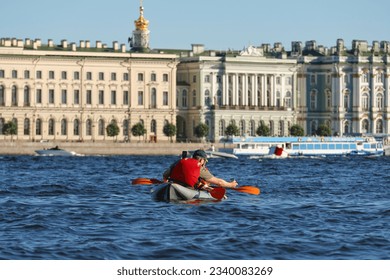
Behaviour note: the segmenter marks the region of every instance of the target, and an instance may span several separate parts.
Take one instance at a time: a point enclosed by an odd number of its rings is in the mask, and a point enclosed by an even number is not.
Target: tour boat
[[[47,156],[73,156],[77,155],[77,153],[73,151],[69,151],[58,148],[58,146],[48,149],[36,150],[35,151],[38,155]]]
[[[162,201],[181,201],[200,200],[217,201],[226,198],[224,194],[225,194],[225,189],[221,188],[216,188],[210,192],[202,190],[198,190],[186,187],[176,183],[170,182],[166,182],[168,183],[163,183],[159,185],[152,189],[152,195],[155,200]]]
[[[233,154],[237,155],[254,156],[269,156],[273,155],[277,158],[279,154],[281,157],[302,156],[329,156],[352,155],[375,156],[379,156],[384,155],[384,147],[382,141],[378,141],[373,137],[250,137],[238,140],[233,139],[233,143],[237,145],[233,150]]]

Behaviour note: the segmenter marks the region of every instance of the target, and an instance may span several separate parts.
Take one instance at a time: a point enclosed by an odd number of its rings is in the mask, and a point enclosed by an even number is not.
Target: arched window
[[[98,135],[100,136],[104,136],[105,134],[105,124],[104,120],[100,119],[98,125]]]
[[[187,90],[184,89],[182,93],[182,107],[186,108],[188,105],[188,97]]]
[[[16,127],[17,128],[19,128],[18,127],[18,122],[17,118],[13,118],[12,121]],[[17,129],[16,130],[16,135],[18,135],[18,129]]]
[[[380,118],[378,121],[377,119],[376,126],[376,133],[379,134],[383,133],[383,122]]]
[[[272,121],[269,121],[270,134],[271,136],[275,135],[274,130],[274,121],[270,120]]]
[[[310,94],[310,109],[312,110],[316,110],[317,108],[317,92],[316,90],[312,90]]]
[[[11,93],[12,96],[11,97],[12,106],[17,106],[18,104],[18,95],[17,88],[16,86],[12,86]]]
[[[286,94],[285,98],[285,102],[284,106],[287,108],[292,108],[292,95],[290,91],[289,90]]]
[[[316,134],[317,129],[318,125],[317,127],[317,122],[315,121],[311,121],[310,127],[311,129],[311,134],[314,135]]]
[[[369,131],[369,121],[366,119],[364,119],[361,124],[362,124],[361,130],[363,130],[360,132],[364,133],[368,133]]]
[[[66,136],[67,134],[67,121],[66,119],[62,119],[61,122],[61,134],[62,136]]]
[[[369,107],[369,97],[368,93],[363,93],[362,98],[362,108],[364,111],[368,111]]]
[[[349,134],[350,132],[350,126],[349,121],[345,121],[344,124],[344,134]]]
[[[225,131],[226,127],[225,120],[220,120],[219,123],[219,136],[225,136]]]
[[[241,120],[239,123],[239,126],[240,136],[242,136],[246,135],[246,129],[245,120]]]
[[[157,108],[157,90],[154,88],[152,88],[151,93],[151,108]]]
[[[37,119],[36,122],[36,133],[34,134],[38,135],[42,135],[42,121],[41,119]]]
[[[281,95],[280,91],[277,91],[276,94],[276,107],[279,108],[281,107]]]
[[[27,86],[25,86],[24,91],[24,106],[30,106],[30,88]]]
[[[80,135],[80,121],[77,119],[74,120],[73,131],[73,135],[78,136]]]
[[[30,119],[26,118],[24,120],[24,135],[29,135],[30,133]]]
[[[278,136],[283,136],[284,134],[284,121],[279,121],[278,130]]]
[[[256,125],[254,120],[251,120],[249,123],[249,136],[256,136]]]
[[[151,123],[150,129],[151,133],[155,133],[156,135],[157,131],[157,125],[156,120],[152,120]]]
[[[125,119],[123,122],[123,136],[128,136],[129,134],[129,120]]]
[[[48,135],[53,136],[55,133],[55,123],[54,119],[49,119],[48,126]]]
[[[383,108],[383,95],[382,93],[378,93],[376,96],[376,105],[379,110],[382,110]]]
[[[204,94],[205,94],[205,98],[204,99],[205,105],[206,107],[210,107],[211,103],[211,99],[210,92],[209,90],[206,90]]]

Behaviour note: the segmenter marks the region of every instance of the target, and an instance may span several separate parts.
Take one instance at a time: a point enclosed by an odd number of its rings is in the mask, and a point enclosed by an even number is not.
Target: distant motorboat
[[[77,153],[73,151],[69,151],[62,149],[61,149],[57,146],[55,146],[55,147],[47,149],[37,150],[34,151],[39,155],[46,156],[73,156],[77,155]]]

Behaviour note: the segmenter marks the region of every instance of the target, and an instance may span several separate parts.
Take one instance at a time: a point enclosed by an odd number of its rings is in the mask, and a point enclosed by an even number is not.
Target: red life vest
[[[177,182],[182,183],[193,188],[198,181],[198,180],[200,173],[200,167],[198,164],[198,160],[191,158],[186,158],[181,160],[173,167],[173,168],[170,175],[170,179]]]

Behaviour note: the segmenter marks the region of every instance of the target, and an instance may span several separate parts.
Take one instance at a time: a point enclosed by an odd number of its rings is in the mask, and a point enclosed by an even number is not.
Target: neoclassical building
[[[129,41],[130,48],[115,41],[110,47],[98,41],[93,47],[89,40],[71,44],[64,40],[58,45],[49,39],[46,45],[39,40],[0,38],[0,140],[10,138],[3,133],[4,124],[12,120],[17,126],[17,133],[12,139],[20,141],[113,141],[106,133],[106,126],[114,121],[120,128],[119,141],[139,141],[133,137],[129,129],[141,121],[146,129],[145,141],[170,141],[163,133],[164,124],[170,123],[177,126],[177,141],[196,141],[195,129],[201,122],[209,126],[208,140],[215,142],[226,140],[225,128],[232,123],[236,124],[242,137],[255,135],[260,123],[269,126],[272,135],[287,136],[292,125],[300,124],[308,135],[312,135],[321,124],[329,125],[334,135],[361,134],[390,135],[389,77],[390,45],[389,41],[373,42],[371,46],[365,41],[354,40],[350,49],[346,48],[342,39],[338,39],[334,47],[317,46],[316,41],[292,42],[290,51],[279,43],[248,47],[241,51],[230,50],[224,51],[206,50],[204,45],[195,44],[188,50],[150,48],[149,21],[144,18],[144,9],[141,2],[138,19],[134,22],[135,28]]]
[[[38,40],[21,40],[4,38],[0,40],[0,139],[7,139],[2,130],[5,122],[12,121],[17,124],[17,134],[12,137],[16,140],[36,141],[47,140],[72,141],[92,141],[113,140],[107,136],[106,128],[109,123],[116,122],[121,130],[117,140],[131,140],[131,126],[142,121],[146,129],[145,140],[152,141],[167,139],[162,130],[165,123],[176,123],[175,103],[176,99],[176,77],[177,59],[176,55],[151,52],[149,46],[149,37],[148,22],[143,16],[143,9],[141,5],[139,19],[135,21],[135,28],[131,42],[131,50],[126,49],[126,45],[113,42],[112,47],[97,41],[93,47],[89,41],[81,41],[78,45],[64,40],[58,45],[51,40],[45,44]]]

